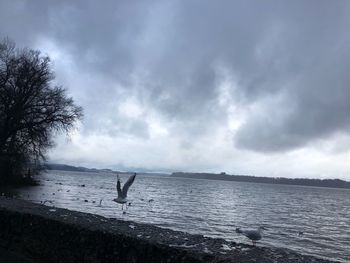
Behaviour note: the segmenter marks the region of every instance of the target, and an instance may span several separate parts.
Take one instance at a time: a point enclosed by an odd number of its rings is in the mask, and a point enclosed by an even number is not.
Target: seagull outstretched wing
[[[135,173],[131,176],[130,176],[126,183],[124,185],[122,189],[122,197],[125,197],[123,198],[127,197],[127,192],[130,186],[131,186],[135,179],[136,175],[136,173]]]
[[[122,197],[121,184],[119,179],[118,177],[116,188],[117,188],[118,196],[118,197]]]

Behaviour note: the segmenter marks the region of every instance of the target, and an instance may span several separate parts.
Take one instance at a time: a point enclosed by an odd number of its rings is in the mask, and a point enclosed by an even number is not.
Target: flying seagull
[[[263,230],[266,230],[266,228],[262,226],[261,226],[256,230],[241,230],[240,228],[236,228],[236,232],[244,235],[249,238],[252,242],[255,247],[256,242],[262,238],[262,234]]]
[[[133,175],[129,177],[127,181],[124,185],[122,189],[121,188],[121,183],[118,175],[117,185],[116,186],[118,194],[118,197],[112,200],[120,204],[122,204],[122,211],[123,209],[124,204],[126,204],[128,200],[127,199],[127,193],[130,186],[131,186],[135,179],[136,175],[136,173],[133,174]],[[127,204],[126,207],[127,209]]]

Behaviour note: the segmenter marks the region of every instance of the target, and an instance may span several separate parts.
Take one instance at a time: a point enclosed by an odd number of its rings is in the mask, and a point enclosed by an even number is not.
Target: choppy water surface
[[[20,189],[18,194],[21,198],[40,203],[45,201],[46,205],[59,207],[102,215],[102,216],[153,224],[162,227],[213,237],[217,237],[232,241],[249,243],[246,238],[235,233],[235,227],[252,228],[262,225],[268,228],[259,244],[263,246],[271,246],[288,248],[298,252],[344,262],[350,262],[350,191],[343,189],[261,184],[235,182],[173,178],[166,176],[138,176],[129,191],[128,197],[132,203],[126,214],[122,213],[121,206],[111,200],[116,197],[116,175],[110,174],[51,171],[40,176],[41,186]],[[126,181],[127,177],[122,176],[122,182]],[[299,231],[303,231],[303,235],[298,235]]]

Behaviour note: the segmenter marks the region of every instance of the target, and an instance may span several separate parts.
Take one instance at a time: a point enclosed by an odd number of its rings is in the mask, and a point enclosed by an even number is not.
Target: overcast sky
[[[38,49],[52,58],[57,83],[65,87],[78,105],[83,106],[85,117],[68,139],[63,136],[56,136],[57,145],[49,153],[50,161],[92,167],[120,169],[140,168],[158,171],[201,171],[276,176],[350,179],[350,0],[260,1],[208,1],[199,0],[169,1],[162,0],[136,1],[48,1],[0,0],[0,38],[9,37],[20,47]]]

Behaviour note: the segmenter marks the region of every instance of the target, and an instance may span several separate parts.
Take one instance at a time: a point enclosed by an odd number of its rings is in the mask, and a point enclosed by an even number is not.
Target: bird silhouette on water
[[[236,228],[236,232],[244,235],[251,240],[254,246],[255,246],[257,241],[262,239],[262,236],[263,230],[266,230],[266,228],[262,226],[261,226],[256,230],[241,230],[240,228]]]
[[[127,193],[129,188],[133,183],[136,177],[136,173],[134,173],[134,174],[130,176],[124,185],[122,189],[120,179],[118,174],[118,176],[117,185],[116,185],[118,196],[117,198],[113,199],[113,201],[118,203],[121,204],[122,204],[122,211],[125,203],[126,204],[127,204],[128,200],[127,199]],[[126,210],[128,206],[126,205]]]

